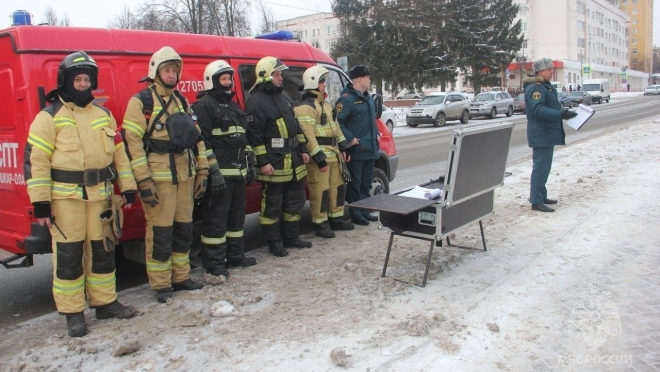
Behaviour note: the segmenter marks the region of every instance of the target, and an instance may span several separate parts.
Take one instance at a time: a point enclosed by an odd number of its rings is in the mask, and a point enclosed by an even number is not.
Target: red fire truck
[[[4,98],[0,110],[0,263],[8,268],[32,266],[32,255],[51,253],[50,231],[36,223],[26,189],[23,171],[23,153],[30,125],[35,116],[45,105],[44,94],[55,88],[58,66],[63,57],[75,51],[85,51],[93,57],[99,66],[99,87],[94,93],[97,103],[111,110],[118,123],[121,123],[128,100],[145,86],[139,80],[146,75],[150,56],[163,46],[173,47],[185,61],[179,88],[192,104],[195,100],[195,94],[202,89],[202,78],[205,65],[216,59],[226,59],[235,68],[236,98],[242,107],[255,80],[254,69],[258,59],[268,55],[281,59],[289,68],[286,73],[284,94],[295,104],[299,99],[298,87],[302,85],[302,72],[311,65],[322,65],[328,69],[329,102],[336,102],[340,91],[350,81],[328,55],[308,44],[298,42],[132,30],[39,26],[24,25],[0,30],[0,89]],[[398,163],[392,135],[379,120],[381,156],[377,161],[372,189],[374,193],[389,191],[389,181],[394,179]],[[126,210],[123,237],[124,254],[129,251],[128,259],[143,260],[143,254],[138,253],[144,237],[144,215],[140,202]],[[260,205],[260,185],[254,184],[248,190],[247,213],[258,212]]]

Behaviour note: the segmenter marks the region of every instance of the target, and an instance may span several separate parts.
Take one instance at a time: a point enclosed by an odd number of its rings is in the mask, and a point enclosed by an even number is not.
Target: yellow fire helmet
[[[258,84],[270,82],[272,80],[271,75],[273,72],[285,70],[289,68],[284,64],[277,58],[271,56],[267,56],[259,60],[256,66],[255,72],[256,74],[256,80],[255,85]]]
[[[148,74],[147,78],[153,80],[157,77],[158,69],[162,64],[167,63],[172,63],[176,64],[178,68],[177,79],[177,84],[181,77],[181,73],[183,65],[183,61],[177,52],[173,48],[166,46],[160,49],[152,55],[149,63]],[[141,80],[142,83],[146,78]]]

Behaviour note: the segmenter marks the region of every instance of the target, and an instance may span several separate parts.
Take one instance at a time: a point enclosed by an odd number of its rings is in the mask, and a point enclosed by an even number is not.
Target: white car
[[[381,118],[382,122],[386,125],[390,132],[394,132],[393,131],[396,121],[396,114],[394,110],[383,105],[382,108],[382,113]]]
[[[656,95],[660,94],[660,85],[650,85],[652,86],[647,86],[644,90],[644,95]]]

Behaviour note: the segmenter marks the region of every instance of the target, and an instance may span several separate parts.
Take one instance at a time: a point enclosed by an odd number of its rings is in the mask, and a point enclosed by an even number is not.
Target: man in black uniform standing
[[[246,105],[248,116],[248,138],[256,156],[256,179],[262,183],[262,199],[260,215],[260,223],[271,254],[282,258],[288,255],[286,248],[312,248],[312,243],[299,239],[300,214],[305,202],[305,194],[303,180],[307,174],[306,165],[309,159],[305,137],[295,117],[292,107],[282,94],[283,88],[282,71],[289,68],[275,57],[264,57],[256,65],[256,81]]]
[[[209,186],[202,202],[203,218],[201,240],[202,244],[202,265],[210,275],[230,277],[226,267],[245,267],[255,265],[257,260],[244,254],[243,230],[246,210],[247,183],[254,182],[254,172],[253,155],[246,136],[247,116],[232,99],[235,93],[232,91],[234,70],[225,60],[217,60],[208,64],[204,72],[204,90],[197,95],[198,101],[192,106],[208,152],[209,166]]]

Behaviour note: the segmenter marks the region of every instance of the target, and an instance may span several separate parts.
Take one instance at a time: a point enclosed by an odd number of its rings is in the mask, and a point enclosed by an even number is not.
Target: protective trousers
[[[301,211],[305,202],[305,195],[304,186],[302,181],[294,181],[286,183],[266,183],[262,184],[262,196],[261,209],[259,217],[262,230],[265,239],[269,242],[281,241],[282,239],[291,240],[299,237],[299,225],[301,217]]]
[[[351,182],[349,182],[347,186],[346,198],[349,203],[352,203],[369,197],[369,194],[373,178],[373,173],[375,162],[374,160],[352,160],[347,163],[351,177]],[[362,210],[358,208],[349,208],[349,212],[352,219],[364,219]]]
[[[150,285],[153,290],[170,288],[173,283],[180,283],[190,278],[189,252],[193,238],[193,226],[192,222],[194,177],[184,181],[179,181],[176,186],[169,182],[155,182],[160,203],[152,207],[143,204],[146,221],[145,243],[146,247],[146,267]]]
[[[51,206],[55,221],[60,230],[54,225],[51,229],[51,233],[53,245],[53,294],[58,311],[62,314],[71,314],[85,311],[85,296],[91,308],[114,302],[117,298],[115,283],[115,251],[106,252],[103,247],[103,227],[100,216],[101,212],[108,207],[108,202],[104,200],[98,201],[90,201],[75,199],[54,199]]]
[[[330,218],[339,218],[343,217],[344,211],[344,203],[346,186],[341,175],[340,162],[328,162],[328,171],[322,173],[316,164],[311,162],[307,166],[308,173],[307,184],[310,194],[309,196],[312,219],[314,224],[324,224]]]
[[[551,168],[554,149],[554,147],[533,147],[533,167],[531,176],[530,199],[530,204],[542,204],[547,197],[547,190],[545,186],[549,176]]]
[[[243,228],[245,220],[246,209],[247,187],[243,179],[226,177],[226,191],[220,200],[215,200],[213,196],[205,197],[202,203],[203,220],[201,237],[202,247],[202,263],[204,268],[209,271],[225,267],[225,260],[237,262],[244,258]]]

